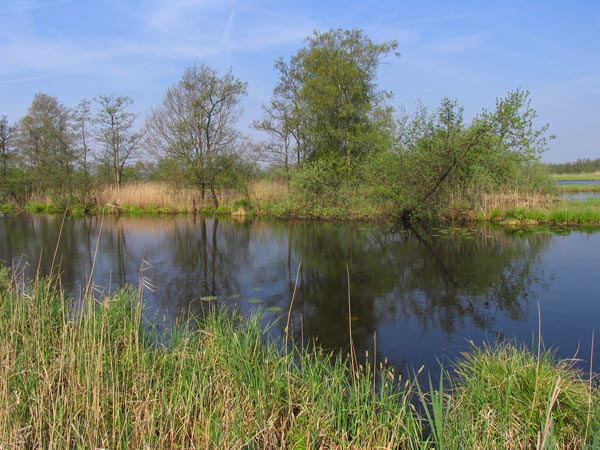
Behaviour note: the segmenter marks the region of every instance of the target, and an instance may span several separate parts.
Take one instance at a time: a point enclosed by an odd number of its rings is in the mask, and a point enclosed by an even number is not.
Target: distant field
[[[600,180],[600,173],[582,173],[578,174],[551,174],[552,179],[559,181],[568,181],[566,180],[572,181],[595,180]]]

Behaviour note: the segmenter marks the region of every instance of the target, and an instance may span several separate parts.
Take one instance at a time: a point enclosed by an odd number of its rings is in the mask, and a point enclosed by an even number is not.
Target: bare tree
[[[74,137],[76,144],[78,156],[78,162],[81,169],[81,188],[83,192],[83,199],[87,202],[91,190],[90,159],[92,152],[91,144],[93,133],[93,128],[91,106],[91,101],[87,99],[82,99],[77,106],[72,112],[71,118]]]
[[[255,145],[254,149],[258,157],[261,161],[277,165],[283,167],[289,184],[290,178],[290,168],[294,153],[297,149],[298,145],[294,138],[291,118],[292,114],[289,110],[289,105],[281,99],[273,98],[268,107],[263,106],[264,114],[264,118],[259,121],[253,121],[252,126],[257,130],[262,131],[268,134],[269,139],[261,142]]]
[[[120,186],[122,182],[123,172],[126,165],[134,156],[140,145],[142,134],[134,131],[134,125],[137,115],[126,110],[134,102],[129,96],[118,96],[112,95],[102,95],[95,99],[99,107],[94,119],[97,128],[96,133],[96,139],[104,145],[105,156],[111,167],[115,187]]]
[[[159,106],[151,111],[146,121],[147,144],[164,158],[174,160],[185,174],[199,188],[203,201],[207,190],[214,206],[218,206],[216,189],[222,180],[230,176],[231,162],[235,155],[239,134],[234,127],[240,115],[239,101],[247,91],[247,84],[234,77],[231,71],[222,76],[205,64],[186,68],[181,80],[170,88]]]

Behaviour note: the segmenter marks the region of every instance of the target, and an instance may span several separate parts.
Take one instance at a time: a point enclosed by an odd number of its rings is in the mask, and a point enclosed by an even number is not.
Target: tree
[[[34,193],[43,194],[50,194],[59,197],[72,194],[72,178],[73,180],[75,154],[70,126],[70,112],[68,108],[60,104],[56,98],[43,93],[37,93],[34,98],[26,116],[21,119],[18,128],[18,146],[26,165],[30,183]]]
[[[296,164],[300,163],[299,141],[295,136],[292,119],[293,111],[290,104],[283,99],[275,97],[271,101],[269,106],[263,106],[264,116],[262,120],[253,122],[252,125],[256,130],[263,131],[269,135],[269,140],[263,141],[255,145],[254,148],[260,160],[283,167],[288,184],[290,180],[290,169],[294,153],[297,155]]]
[[[369,39],[361,30],[347,30],[335,29],[325,33],[316,33],[305,41],[307,45],[294,56],[288,65],[279,63],[282,78],[280,88],[292,91],[291,97],[297,97],[301,116],[296,118],[308,140],[308,152],[311,159],[331,159],[338,163],[343,162],[347,167],[351,167],[354,159],[359,158],[378,145],[377,137],[386,131],[378,127],[382,122],[378,118],[388,110],[383,108],[385,100],[391,97],[389,93],[378,90],[375,81],[377,68],[384,57],[396,54],[397,42],[391,41],[378,44]],[[297,93],[292,90],[299,89]]]
[[[239,103],[242,96],[247,94],[247,84],[237,79],[230,71],[222,76],[204,63],[186,68],[180,81],[168,90],[160,105],[151,111],[146,121],[147,142],[161,157],[174,160],[185,176],[199,188],[203,202],[207,190],[214,206],[218,206],[216,189],[224,185],[231,174],[232,162],[239,160],[239,153],[235,150],[239,140],[239,133],[234,127],[240,115]]]
[[[109,95],[102,95],[95,99],[99,107],[94,119],[96,126],[96,138],[104,147],[104,158],[106,163],[110,165],[115,187],[119,187],[122,183],[123,173],[126,165],[134,156],[139,147],[142,137],[141,133],[134,131],[135,122],[137,115],[126,110],[134,102],[129,96]]]
[[[78,151],[78,161],[81,171],[81,188],[83,192],[84,201],[87,203],[87,198],[91,189],[90,164],[91,150],[90,146],[93,132],[92,127],[92,122],[91,101],[87,99],[82,99],[73,111],[71,116],[74,138]]]
[[[9,125],[8,120],[6,116],[2,116],[0,119],[0,170],[3,178],[5,179],[8,174],[8,169],[14,156],[13,141],[15,129]]]
[[[437,112],[431,116],[424,107],[419,108],[412,121],[402,118],[400,134],[402,138],[399,153],[401,177],[396,178],[398,198],[406,216],[423,211],[433,214],[447,206],[453,193],[483,192],[509,185],[515,186],[530,165],[538,160],[552,136],[547,136],[548,124],[536,129],[535,122],[537,115],[530,102],[527,92],[517,90],[496,101],[496,107],[493,112],[483,111],[467,125],[463,120],[463,111],[456,101],[443,99]]]
[[[17,158],[16,151],[14,143],[16,131],[15,127],[10,125],[6,116],[1,116],[0,121],[0,198],[10,196],[17,199],[18,172],[14,166]]]

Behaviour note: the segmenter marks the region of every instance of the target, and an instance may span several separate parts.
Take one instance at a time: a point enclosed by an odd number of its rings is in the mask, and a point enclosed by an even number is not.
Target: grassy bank
[[[557,185],[556,188],[557,192],[562,193],[568,193],[591,192],[600,192],[600,184],[563,184],[561,185]]]
[[[216,311],[203,321],[192,319],[176,328],[168,348],[157,344],[141,321],[139,293],[127,289],[99,301],[84,299],[82,308],[75,314],[54,283],[38,279],[25,287],[12,278],[10,271],[0,269],[0,359],[0,448],[246,448],[250,449],[299,448],[357,449],[380,448],[432,449],[437,448],[584,448],[598,441],[598,388],[574,369],[543,352],[538,356],[509,345],[473,351],[457,363],[457,376],[425,389],[412,381],[400,382],[392,369],[381,366],[377,377],[369,364],[360,367],[350,359],[332,356],[317,349],[304,350],[290,345],[287,351],[268,339],[257,316],[244,321],[233,313]]]
[[[550,205],[539,208],[530,208],[520,207],[514,208],[494,209],[487,214],[482,216],[483,219],[508,225],[522,226],[547,224],[559,226],[596,226],[600,225],[600,198],[590,198],[579,200],[557,200]]]
[[[299,197],[290,191],[285,181],[256,180],[249,184],[247,195],[226,191],[218,193],[220,206],[216,209],[200,200],[198,192],[192,189],[176,189],[165,184],[147,183],[123,185],[120,189],[107,188],[98,195],[98,207],[90,209],[80,205],[69,205],[70,212],[75,215],[101,212],[111,214],[144,215],[158,215],[194,212],[243,216],[252,215],[285,219],[364,220],[382,221],[399,220],[403,209],[371,197],[368,192],[345,191],[331,204],[324,199],[307,200]],[[449,201],[440,208],[435,219],[450,222],[490,221],[511,226],[522,226],[546,224],[564,226],[581,225],[600,226],[600,201],[593,198],[582,200],[567,200],[550,193],[524,193],[514,189],[506,189],[490,192],[452,193]],[[25,205],[24,211],[32,213],[60,213],[64,210],[43,199]],[[600,185],[564,185],[559,189],[565,192],[577,192],[600,190]],[[5,205],[0,211],[17,212],[15,205]],[[428,211],[420,211],[421,218],[429,219]]]
[[[579,181],[596,180],[600,180],[600,173],[577,173],[573,174],[551,174],[551,178],[556,181]]]

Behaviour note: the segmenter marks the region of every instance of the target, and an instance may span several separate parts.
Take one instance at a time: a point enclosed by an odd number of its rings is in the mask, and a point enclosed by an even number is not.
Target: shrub
[[[252,205],[249,199],[245,198],[240,198],[242,199],[235,200],[232,205],[232,210],[237,210],[241,208],[248,210],[252,209]]]

